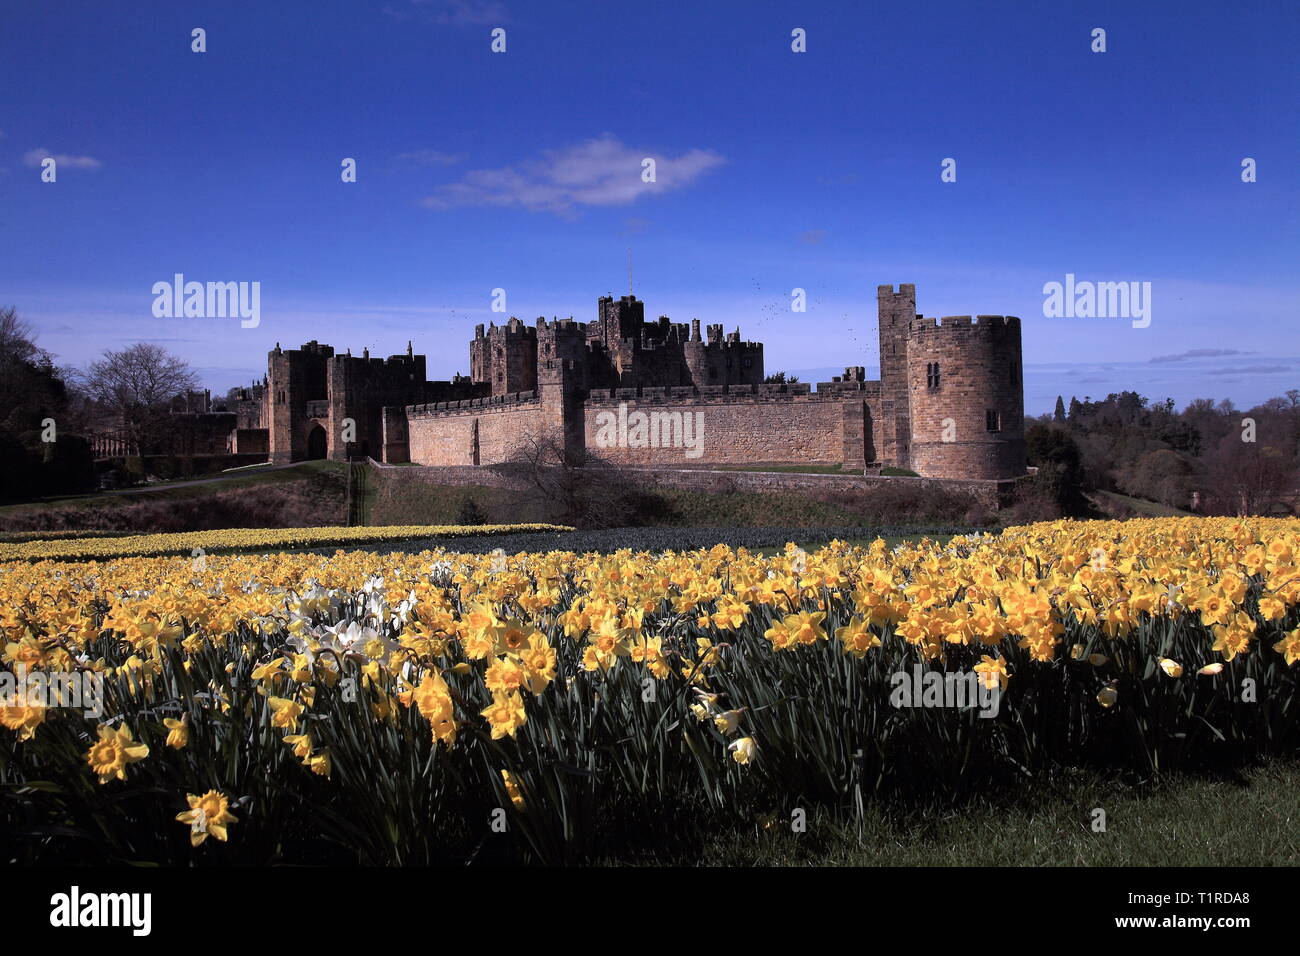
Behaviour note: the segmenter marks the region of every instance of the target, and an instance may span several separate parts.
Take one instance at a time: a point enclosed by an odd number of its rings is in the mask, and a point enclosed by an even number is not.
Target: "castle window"
[[[743,367],[748,369],[752,367],[752,359],[746,357],[743,361]]]
[[[1000,432],[1000,414],[995,410],[990,409],[986,411],[986,430],[989,432]]]
[[[1016,385],[1017,375],[1017,363],[1013,360],[1010,364],[1009,384],[1013,387]]]
[[[940,384],[940,367],[938,362],[927,363],[926,370],[927,380],[927,387],[931,389],[937,389]]]

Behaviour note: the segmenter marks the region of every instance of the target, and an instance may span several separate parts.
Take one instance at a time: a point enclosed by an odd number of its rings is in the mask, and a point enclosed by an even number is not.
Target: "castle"
[[[226,447],[235,454],[266,454],[273,463],[366,455],[386,462],[431,465],[492,465],[510,460],[527,441],[552,435],[572,453],[589,449],[618,464],[650,467],[775,464],[840,465],[844,470],[871,473],[890,466],[944,479],[1009,479],[1025,474],[1020,319],[1000,316],[923,318],[916,310],[914,285],[878,287],[880,380],[866,381],[863,367],[852,366],[814,391],[805,383],[764,384],[764,346],[713,326],[645,320],[644,304],[632,296],[600,298],[594,322],[538,319],[534,328],[513,317],[504,325],[477,326],[470,347],[470,376],[427,382],[424,357],[408,352],[385,359],[339,353],[313,340],[297,350],[272,350],[264,383],[241,392],[228,410],[235,422]],[[676,447],[673,442],[603,441],[599,427],[615,412],[626,417],[629,410],[664,423],[694,413],[702,425],[699,448]]]

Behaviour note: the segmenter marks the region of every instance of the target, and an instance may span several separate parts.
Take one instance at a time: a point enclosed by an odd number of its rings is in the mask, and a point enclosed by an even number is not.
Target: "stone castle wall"
[[[524,392],[509,396],[407,407],[406,424],[409,461],[424,465],[459,466],[498,464],[509,460],[529,439],[541,431],[541,404],[535,392]]]
[[[619,465],[670,466],[686,465],[782,463],[837,464],[849,459],[861,467],[865,462],[863,446],[864,424],[871,415],[860,392],[846,396],[809,392],[807,385],[733,386],[592,390],[583,406],[583,431],[587,450]]]

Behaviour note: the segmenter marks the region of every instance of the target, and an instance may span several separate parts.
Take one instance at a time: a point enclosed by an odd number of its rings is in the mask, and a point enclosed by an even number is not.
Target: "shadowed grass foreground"
[[[1225,780],[1175,776],[1156,784],[1136,786],[1084,773],[1054,788],[1039,785],[955,807],[935,808],[869,807],[860,827],[821,811],[809,811],[805,833],[792,833],[789,813],[753,823],[707,841],[699,855],[665,857],[635,861],[645,863],[750,867],[771,866],[1293,866],[1300,862],[1300,811],[1295,796],[1300,787],[1300,763],[1277,761]],[[1104,809],[1106,832],[1093,832],[1093,812]]]

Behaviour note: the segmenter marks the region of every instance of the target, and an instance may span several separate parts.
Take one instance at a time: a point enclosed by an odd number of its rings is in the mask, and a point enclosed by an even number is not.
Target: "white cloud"
[[[98,170],[103,166],[102,162],[92,157],[86,156],[75,156],[64,154],[53,154],[47,149],[38,147],[25,153],[23,157],[24,164],[30,167],[38,167],[45,158],[53,157],[61,170],[75,169]]]
[[[662,193],[685,186],[709,170],[726,161],[713,150],[692,149],[675,157],[625,146],[609,133],[587,141],[564,149],[544,151],[540,156],[498,169],[468,171],[461,181],[443,186],[421,202],[430,208],[443,209],[459,206],[521,206],[529,210],[567,214],[580,206],[612,206],[629,204],[644,195]],[[642,161],[647,158],[655,159],[655,182],[642,182]]]

